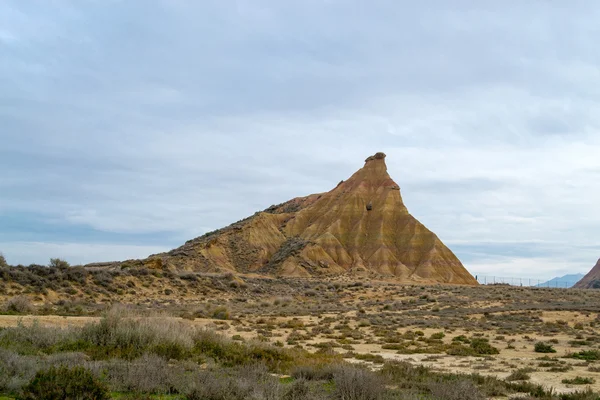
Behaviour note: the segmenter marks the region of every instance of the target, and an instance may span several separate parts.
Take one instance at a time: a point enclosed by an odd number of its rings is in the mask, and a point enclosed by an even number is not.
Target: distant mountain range
[[[551,287],[568,288],[572,287],[579,281],[584,277],[584,274],[570,274],[560,277],[555,277],[550,280],[539,284],[535,287]]]

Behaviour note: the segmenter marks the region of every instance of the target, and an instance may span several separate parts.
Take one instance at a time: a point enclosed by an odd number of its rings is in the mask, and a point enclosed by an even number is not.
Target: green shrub
[[[460,335],[455,337],[451,340],[454,342],[457,342],[470,343],[470,340],[464,335]]]
[[[563,378],[562,383],[566,384],[581,385],[588,384],[592,384],[596,382],[593,378],[576,376],[578,377],[576,377],[572,379],[564,379]]]
[[[563,365],[559,366],[553,366],[548,369],[548,372],[566,372],[573,369],[573,367],[569,365]]]
[[[167,360],[173,359],[177,360],[181,360],[187,358],[190,353],[189,349],[184,345],[180,343],[174,342],[159,342],[152,347],[151,352]]]
[[[551,344],[549,344],[541,342],[537,342],[534,346],[534,351],[540,353],[556,353],[556,351]]]
[[[473,348],[462,345],[457,342],[453,342],[447,349],[446,352],[448,355],[459,356],[473,356],[477,355],[476,351]]]
[[[48,370],[38,371],[30,383],[23,388],[23,393],[18,399],[25,400],[99,400],[110,399],[108,389],[100,382],[94,378],[90,371],[82,367],[78,367],[70,368],[63,366],[58,368],[52,367]]]
[[[382,355],[377,354],[365,353],[354,354],[354,358],[359,360],[376,363],[377,364],[382,364],[386,361],[385,360]]]
[[[232,341],[209,331],[199,331],[194,338],[194,351],[212,358],[225,366],[230,367],[260,362],[265,363],[268,367],[273,368],[279,364],[292,361],[291,355],[285,350],[277,347],[259,343],[250,343],[246,344]]]
[[[8,264],[5,257],[4,256],[0,251],[0,267],[7,267],[8,265]]]
[[[491,345],[489,343],[487,339],[481,338],[474,338],[471,340],[470,347],[479,355],[490,355],[499,354],[499,350]]]
[[[217,307],[212,313],[212,318],[214,319],[227,320],[230,318],[230,314],[227,308],[220,306],[222,307]]]
[[[590,361],[600,360],[600,351],[596,350],[589,350],[587,351],[583,351],[569,355],[572,358],[583,360]]]
[[[404,361],[392,361],[385,363],[380,372],[384,377],[400,388],[412,388],[420,384],[423,384],[429,380],[432,376],[431,370],[425,366],[419,365],[414,366],[408,362]]]
[[[514,371],[505,379],[508,381],[520,381],[529,380],[530,376],[525,369],[519,369]]]

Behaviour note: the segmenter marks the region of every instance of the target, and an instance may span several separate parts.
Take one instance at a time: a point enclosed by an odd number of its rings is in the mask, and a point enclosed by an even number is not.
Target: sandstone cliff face
[[[228,227],[189,241],[179,248],[166,253],[153,256],[143,262],[182,270],[251,272],[284,276],[303,276],[330,275],[347,273],[368,275],[374,273],[396,277],[404,281],[473,284],[478,284],[457,258],[437,237],[409,213],[403,202],[399,187],[388,174],[383,152],[367,158],[363,168],[329,192],[294,199],[251,216]]]
[[[573,286],[574,288],[589,289],[600,289],[600,258],[595,266],[591,269],[589,273],[585,275],[582,279]]]

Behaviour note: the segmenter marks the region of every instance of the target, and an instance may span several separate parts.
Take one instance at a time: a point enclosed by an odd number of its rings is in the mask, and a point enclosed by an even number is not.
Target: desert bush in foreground
[[[319,398],[315,395],[311,395],[311,389],[308,381],[303,379],[299,379],[291,383],[285,392],[282,398],[284,400],[299,400],[315,399]]]
[[[384,392],[384,385],[382,380],[375,374],[362,368],[350,365],[344,365],[336,368],[333,378],[335,388],[333,393],[335,398],[341,400],[376,400],[380,398]]]
[[[38,358],[30,356],[21,356],[5,349],[0,349],[0,392],[15,392],[29,382],[34,377],[36,372],[41,368],[41,363]]]
[[[267,369],[259,364],[251,366],[237,368],[230,371],[208,371],[196,374],[192,387],[185,392],[186,399],[191,400],[276,400],[282,399],[282,387],[277,378],[269,374]]]
[[[127,310],[115,309],[109,312],[99,323],[86,325],[77,335],[79,339],[69,345],[73,346],[72,350],[85,351],[95,358],[100,359],[113,357],[129,359],[137,358],[148,352],[153,353],[168,359],[183,359],[188,355],[193,346],[193,333],[191,329],[175,321],[164,318],[132,318],[127,316]]]
[[[465,379],[455,380],[457,381],[438,380],[431,383],[429,387],[434,399],[439,400],[485,400],[485,397],[473,382]]]
[[[57,368],[51,367],[50,369],[38,372],[31,382],[23,388],[23,393],[18,399],[23,400],[102,400],[110,398],[107,388],[95,378],[89,371],[82,367],[69,368],[67,367],[61,367]]]

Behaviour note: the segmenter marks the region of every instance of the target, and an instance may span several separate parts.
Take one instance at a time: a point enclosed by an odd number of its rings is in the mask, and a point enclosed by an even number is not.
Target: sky
[[[291,198],[329,190],[362,166],[367,156],[383,150],[390,174],[399,185],[409,211],[443,240],[473,274],[544,279],[569,273],[587,272],[600,256],[600,132],[600,53],[598,49],[600,3],[593,1],[532,0],[484,1],[233,0],[229,1],[138,0],[0,1],[0,250],[11,264],[47,263],[50,257],[62,257],[73,264],[136,258],[177,247],[187,240]]]

